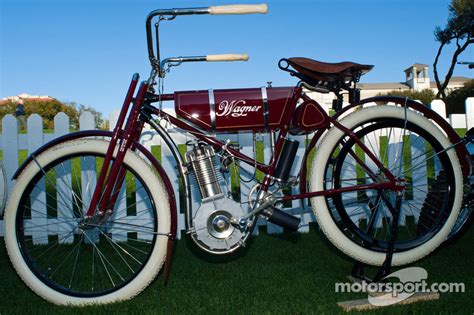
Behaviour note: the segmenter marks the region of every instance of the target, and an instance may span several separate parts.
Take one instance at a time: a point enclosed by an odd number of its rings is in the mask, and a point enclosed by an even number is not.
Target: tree
[[[436,97],[434,92],[433,91],[429,89],[424,89],[426,90],[418,91],[407,90],[403,91],[395,90],[386,93],[386,95],[395,96],[407,97],[414,100],[418,100],[422,102],[423,104],[427,105],[431,103]],[[383,94],[378,94],[381,95]]]
[[[24,104],[26,117],[28,117],[32,114],[35,113],[41,116],[43,120],[44,128],[49,129],[54,129],[54,118],[57,113],[63,112],[70,117],[70,121],[71,129],[77,129],[79,125],[78,112],[75,107],[70,106],[59,101],[55,99],[43,100],[38,100],[24,99]],[[4,115],[9,114],[14,114],[16,110],[16,102],[12,101],[8,104],[0,106],[0,119],[2,119]]]
[[[449,14],[447,25],[444,28],[436,27],[434,32],[436,40],[440,43],[433,65],[434,71],[434,75],[438,90],[437,97],[441,97],[446,102],[446,89],[451,78],[459,56],[470,44],[474,43],[474,0],[452,0],[448,8]],[[445,46],[449,45],[453,40],[456,44],[456,48],[451,59],[451,64],[442,83],[440,81],[437,67],[440,56]]]
[[[469,80],[471,81],[466,82],[462,88],[457,89],[453,91],[447,96],[445,101],[447,110],[447,114],[462,114],[466,113],[465,102],[468,97],[474,97],[474,79]]]
[[[86,111],[87,111],[91,112],[94,117],[96,126],[100,128],[101,129],[107,129],[107,121],[103,119],[102,113],[89,106],[87,106],[82,104],[78,104],[75,102],[69,102],[68,105],[76,109],[77,113],[77,117],[79,118],[82,113]]]
[[[96,126],[102,129],[108,129],[107,121],[104,120],[101,113],[94,109],[94,108],[73,102],[69,102],[63,103],[55,99],[42,100],[32,99],[24,99],[25,113],[27,118],[34,113],[42,116],[44,128],[49,129],[54,129],[54,118],[58,112],[64,112],[70,119],[70,126],[71,130],[79,130],[79,119],[81,114],[85,111],[89,111],[94,115]],[[10,101],[11,102],[0,106],[0,122],[5,114],[14,114],[16,110],[16,102]]]

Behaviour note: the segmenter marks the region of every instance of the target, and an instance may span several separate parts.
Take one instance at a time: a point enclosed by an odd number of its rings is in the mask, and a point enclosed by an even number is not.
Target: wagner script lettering
[[[227,116],[229,115],[233,117],[242,117],[246,116],[250,112],[255,112],[259,111],[262,106],[250,106],[245,104],[247,103],[243,100],[234,100],[230,102],[226,100],[223,101],[218,104],[218,111],[216,112],[216,116]]]

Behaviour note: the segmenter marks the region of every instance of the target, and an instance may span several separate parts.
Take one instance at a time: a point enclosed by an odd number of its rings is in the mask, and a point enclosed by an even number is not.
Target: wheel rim
[[[421,128],[409,122],[398,119],[378,121],[360,125],[353,129],[370,151],[374,153],[395,176],[406,180],[403,193],[402,212],[399,230],[394,246],[395,250],[400,252],[416,247],[432,238],[442,227],[448,218],[454,199],[454,176],[449,158],[437,140]],[[326,198],[327,205],[333,219],[340,230],[354,242],[363,247],[374,251],[385,252],[388,245],[391,215],[386,206],[387,199],[381,198],[381,192],[373,190],[345,193]],[[353,140],[346,137],[332,151],[331,158],[326,166],[325,181],[326,188],[338,188],[360,184],[367,184],[375,182],[359,165],[354,166],[355,160],[350,154],[351,150],[359,158],[367,162],[371,170],[376,171],[375,164],[370,162],[361,149]],[[421,221],[419,211],[428,201],[427,194],[434,189],[439,190],[439,214],[429,223]],[[442,188],[434,186],[436,176],[442,172],[448,179]],[[395,193],[385,190],[383,193],[394,203]],[[427,171],[423,177],[423,169]],[[406,141],[401,145],[402,139]]]
[[[54,290],[71,296],[84,297],[92,297],[104,295],[118,290],[132,281],[145,266],[152,253],[156,239],[158,225],[152,197],[149,190],[138,175],[124,164],[124,168],[126,172],[125,179],[110,217],[102,222],[98,221],[87,221],[84,216],[93,193],[97,177],[104,159],[102,155],[95,153],[81,153],[81,155],[70,155],[54,161],[42,167],[26,188],[20,200],[16,217],[16,234],[19,248],[25,262],[38,279]]]

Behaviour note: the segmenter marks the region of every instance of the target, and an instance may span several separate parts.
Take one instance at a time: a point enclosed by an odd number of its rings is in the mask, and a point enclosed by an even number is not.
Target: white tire
[[[372,265],[381,265],[386,257],[384,252],[368,249],[355,242],[338,227],[328,207],[326,196],[311,198],[312,208],[320,227],[331,243],[347,255],[361,262]],[[417,260],[427,255],[440,245],[446,238],[455,223],[461,207],[463,192],[463,177],[460,164],[454,149],[448,149],[447,153],[453,169],[456,189],[452,209],[442,228],[427,241],[413,248],[394,253],[392,265],[404,265]],[[408,121],[430,133],[445,149],[453,146],[436,126],[427,119],[416,113],[409,110],[406,111],[399,107],[389,106],[377,106],[360,110],[344,118],[340,123],[347,128],[352,130],[363,123],[370,122],[375,120],[396,118],[400,120],[405,120],[405,114]],[[326,167],[335,147],[343,136],[343,132],[334,127],[325,135],[318,148],[316,155],[313,161],[310,182],[311,191],[320,191],[325,189],[325,177]]]
[[[37,294],[43,298],[55,304],[62,305],[82,305],[110,303],[130,299],[146,288],[159,272],[165,259],[168,237],[167,235],[170,231],[170,211],[167,194],[162,182],[148,164],[135,153],[131,151],[127,152],[124,162],[127,167],[135,172],[145,186],[150,187],[149,192],[155,206],[153,212],[159,219],[155,226],[159,234],[155,238],[154,245],[150,245],[147,259],[144,264],[125,285],[106,292],[98,296],[83,296],[71,295],[66,292],[61,292],[48,285],[33,272],[24,258],[17,236],[17,228],[16,224],[18,207],[22,196],[29,184],[41,171],[37,164],[45,166],[59,159],[73,155],[90,154],[105,155],[109,143],[103,140],[85,139],[78,139],[59,144],[45,151],[36,157],[36,161],[31,162],[20,175],[8,201],[5,216],[5,241],[9,257],[15,269],[25,283]],[[96,255],[100,258],[100,250]]]

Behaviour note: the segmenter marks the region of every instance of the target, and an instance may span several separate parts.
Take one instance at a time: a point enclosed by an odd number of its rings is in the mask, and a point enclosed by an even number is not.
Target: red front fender
[[[132,147],[140,152],[151,163],[158,173],[163,181],[168,195],[170,207],[171,228],[168,243],[164,274],[165,284],[168,280],[171,268],[171,262],[175,237],[176,239],[177,225],[177,209],[174,191],[170,181],[165,171],[161,165],[151,153],[143,146],[139,142],[134,142]],[[12,179],[17,179],[26,166],[33,161],[33,157],[38,155],[50,148],[61,143],[81,138],[94,137],[99,137],[112,138],[113,133],[109,131],[97,130],[87,130],[72,133],[59,137],[45,144],[32,153],[27,158],[14,174]]]

